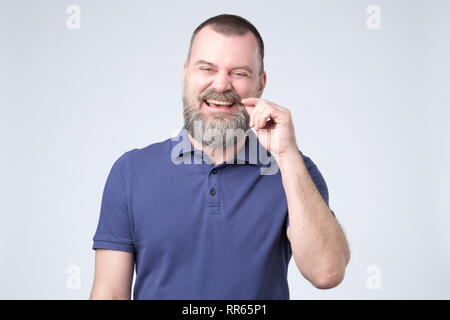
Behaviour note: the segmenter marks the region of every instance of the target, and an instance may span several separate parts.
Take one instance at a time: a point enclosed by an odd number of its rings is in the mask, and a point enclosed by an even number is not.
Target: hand
[[[294,128],[291,114],[289,110],[264,99],[258,98],[247,98],[241,100],[250,116],[250,126],[254,128],[261,145],[269,151],[274,156],[276,160],[288,153],[294,152],[298,153],[298,149],[296,144]]]

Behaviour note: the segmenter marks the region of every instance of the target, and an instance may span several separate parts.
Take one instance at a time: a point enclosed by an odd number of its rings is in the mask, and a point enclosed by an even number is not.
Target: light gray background
[[[349,240],[352,256],[343,282],[332,290],[318,290],[302,277],[292,258],[289,270],[291,299],[411,299],[450,298],[449,142],[450,6],[448,1],[157,1],[2,1],[0,7],[0,137],[1,145],[0,214],[0,299],[85,299],[89,297],[94,273],[94,252],[91,241],[97,225],[103,187],[113,162],[124,152],[166,139],[182,126],[181,73],[192,30],[205,19],[220,13],[234,13],[249,19],[260,31],[265,42],[268,84],[262,97],[292,110],[298,145],[318,166],[328,184],[330,203]],[[381,7],[381,30],[368,30],[366,9],[371,3]],[[66,8],[73,3],[81,8],[81,30],[68,30]],[[381,289],[371,291],[367,286],[369,265],[380,267]],[[68,265],[80,267],[80,289],[68,289]]]

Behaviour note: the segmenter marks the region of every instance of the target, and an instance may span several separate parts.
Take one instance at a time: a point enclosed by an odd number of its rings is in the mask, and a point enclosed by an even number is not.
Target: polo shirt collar
[[[259,154],[259,150],[267,153],[270,158],[270,153],[260,144],[259,140],[254,132],[250,128],[246,137],[246,141],[244,146],[242,146],[235,158],[228,164],[250,164],[255,165],[259,167],[263,166],[260,160]],[[204,151],[194,148],[189,139],[189,134],[187,130],[184,125],[176,137],[172,138],[172,148],[181,143],[181,149],[178,145],[179,151],[177,156],[180,157],[187,153],[190,154],[193,152],[201,155]],[[251,148],[250,141],[256,141],[256,147]],[[251,156],[248,154],[252,153]]]

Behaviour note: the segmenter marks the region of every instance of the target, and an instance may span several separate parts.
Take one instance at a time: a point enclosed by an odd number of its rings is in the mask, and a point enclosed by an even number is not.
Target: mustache
[[[208,89],[198,96],[198,99],[201,101],[211,99],[227,101],[236,103],[242,106],[244,106],[243,105],[239,96],[236,92],[232,90],[228,90],[221,93],[218,92],[213,89]]]

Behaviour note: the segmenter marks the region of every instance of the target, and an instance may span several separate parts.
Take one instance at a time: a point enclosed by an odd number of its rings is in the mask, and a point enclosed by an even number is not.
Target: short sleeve
[[[130,216],[128,202],[128,197],[125,165],[127,153],[125,153],[115,161],[110,171],[105,184],[101,204],[100,215],[96,232],[93,238],[93,249],[107,249],[131,252],[135,251],[134,243],[131,230],[130,221]]]
[[[327,185],[321,173],[318,168],[310,158],[302,154],[301,154],[303,158],[304,163],[317,189],[321,195],[323,199],[329,208],[329,197]],[[286,229],[289,225],[289,217],[287,217]],[[334,211],[330,209],[330,210],[334,217],[335,217]]]

